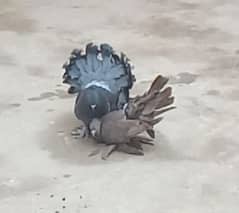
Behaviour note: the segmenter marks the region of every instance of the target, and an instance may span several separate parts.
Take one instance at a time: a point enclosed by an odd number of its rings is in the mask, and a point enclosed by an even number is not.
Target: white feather
[[[90,88],[88,87],[95,86],[100,87],[110,92],[111,92],[111,90],[107,84],[105,84],[107,83],[103,81],[99,81],[93,80],[95,81],[92,81],[85,86],[85,88]]]

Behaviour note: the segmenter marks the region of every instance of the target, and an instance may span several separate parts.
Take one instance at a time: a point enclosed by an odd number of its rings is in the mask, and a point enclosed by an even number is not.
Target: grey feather
[[[92,118],[99,118],[113,110],[122,109],[129,99],[129,91],[132,87],[135,79],[131,72],[132,67],[129,63],[129,59],[124,54],[118,55],[116,54],[111,46],[107,44],[102,44],[99,46],[90,43],[86,45],[85,53],[78,49],[73,50],[68,62],[63,65],[65,72],[63,76],[63,82],[71,85],[67,92],[71,94],[78,93],[74,110],[76,117],[87,125],[88,125]],[[96,106],[93,110],[90,106]]]
[[[129,63],[129,59],[122,53],[120,56],[114,53],[113,49],[110,45],[106,44],[101,44],[99,47],[90,43],[86,45],[86,49],[85,54],[79,50],[73,50],[71,55],[69,64],[64,65],[65,72],[63,76],[64,83],[70,84],[70,86],[76,87],[78,91],[85,89],[85,87],[93,81],[103,82],[108,86],[112,93],[116,95],[116,96],[120,94],[120,91],[123,91],[123,95],[125,96],[125,101],[128,101],[128,90],[132,88],[133,83],[135,79],[131,72],[132,67]]]

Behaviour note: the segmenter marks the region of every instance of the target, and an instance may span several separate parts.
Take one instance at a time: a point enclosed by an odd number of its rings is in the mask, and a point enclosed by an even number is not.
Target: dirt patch
[[[5,111],[11,110],[14,109],[18,108],[22,105],[19,103],[0,103],[0,114]]]
[[[34,22],[32,19],[28,18],[26,14],[25,9],[20,3],[16,1],[0,0],[1,9],[0,16],[0,31],[12,31],[20,33],[33,32],[34,30]]]
[[[171,76],[170,78],[170,82],[168,83],[173,84],[190,84],[197,80],[198,75],[186,72],[182,72],[184,73],[180,73],[175,77]]]
[[[51,180],[48,179],[43,177],[33,176],[35,177],[31,177],[24,179],[11,178],[1,179],[0,182],[0,199],[6,198],[7,197],[21,195],[28,192],[31,192],[44,188],[50,184]]]
[[[74,96],[68,94],[65,90],[58,89],[54,90],[57,92],[45,92],[40,94],[39,96],[28,98],[28,101],[39,101],[47,99],[50,100],[54,100],[51,98],[57,97],[61,99],[72,98],[74,98]]]
[[[5,52],[2,51],[4,50],[0,50],[0,65],[11,66],[12,66],[16,65],[16,61],[15,57]]]

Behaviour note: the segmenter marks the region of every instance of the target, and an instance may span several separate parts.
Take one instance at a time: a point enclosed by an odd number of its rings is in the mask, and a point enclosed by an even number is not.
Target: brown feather
[[[155,138],[155,131],[153,129],[150,129],[146,130],[146,131],[151,138]]]
[[[119,144],[117,148],[117,150],[125,153],[137,155],[144,155],[143,151],[135,147],[131,146],[130,146],[127,144]]]
[[[150,125],[154,126],[155,125],[160,122],[163,118],[164,117],[160,117],[155,119],[151,121],[150,120]]]
[[[158,91],[164,87],[167,83],[169,79],[164,77],[160,75],[158,75],[155,79],[151,85],[149,91],[148,89],[148,93],[152,93],[154,91]]]
[[[169,79],[162,76],[158,75],[153,82],[147,92],[140,96],[139,95],[134,98],[130,98],[128,105],[125,111],[117,112],[117,111],[109,113],[102,118],[102,126],[100,134],[106,145],[107,144],[118,145],[109,150],[109,154],[116,149],[120,151],[132,154],[142,155],[142,144],[155,145],[151,142],[155,137],[155,132],[153,127],[160,122],[164,117],[157,117],[165,112],[166,112],[175,108],[174,106],[170,106],[174,101],[174,97],[172,97],[172,88],[168,87],[164,88],[167,83]],[[142,136],[142,133],[147,133],[149,137]],[[126,111],[127,116],[126,118],[123,116]]]
[[[155,111],[154,110],[153,115],[150,116],[155,117],[156,117],[161,114],[168,111],[176,108],[175,106],[171,106],[173,107],[169,107],[161,110]]]
[[[132,126],[129,128],[127,135],[129,137],[133,137],[141,133],[142,133],[148,129],[152,128],[151,127],[150,125],[144,122],[139,122],[138,125]]]
[[[162,101],[157,105],[156,109],[159,109],[170,105],[173,104],[174,100],[174,97],[169,97],[171,98],[168,98]]]
[[[134,140],[140,142],[141,144],[154,145],[152,142],[151,144],[152,140],[153,139],[146,137],[145,137],[141,135],[139,136],[137,136],[133,138]]]
[[[143,150],[142,145],[140,142],[141,141],[130,141],[132,142],[126,144],[129,146],[134,147],[140,150]]]

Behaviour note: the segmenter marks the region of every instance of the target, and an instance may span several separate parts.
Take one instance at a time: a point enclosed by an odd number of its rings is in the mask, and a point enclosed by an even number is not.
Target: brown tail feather
[[[146,131],[148,135],[152,138],[155,138],[155,131],[152,129],[150,129]]]
[[[160,122],[163,118],[164,117],[159,117],[155,119],[151,121],[150,120],[150,125],[154,126],[155,125]]]
[[[155,79],[151,85],[149,90],[141,96],[137,96],[136,98],[132,98],[129,103],[127,111],[128,115],[128,119],[137,119],[150,126],[145,126],[144,131],[146,131],[151,138],[155,138],[155,133],[153,127],[155,125],[160,122],[163,118],[164,117],[157,117],[167,111],[174,109],[176,107],[170,106],[174,101],[174,97],[170,96],[172,95],[172,89],[171,87],[167,87],[163,89],[166,84],[167,84],[168,80],[168,79],[160,75],[158,75]],[[137,134],[135,133],[139,131],[135,131],[132,130],[130,135]]]
[[[147,142],[142,140],[140,140],[140,143],[149,145],[154,146],[154,143]]]
[[[136,141],[141,143],[150,145],[154,145],[155,144],[151,143],[153,140],[147,137],[141,136],[137,136],[133,138],[133,141]]]
[[[160,75],[158,75],[155,79],[151,85],[149,91],[148,89],[148,94],[149,94],[154,91],[158,91],[162,89],[167,83],[169,79],[164,77]]]
[[[171,106],[173,107],[169,107],[161,110],[155,111],[154,111],[152,116],[155,117],[156,117],[161,114],[168,111],[176,108],[175,106]]]
[[[137,135],[139,136],[135,136],[134,139],[137,140],[142,140],[148,142],[154,141],[150,138],[146,137],[142,135]]]
[[[161,103],[160,101],[156,107],[156,109],[159,109],[170,105],[173,104],[174,100],[174,97],[169,97],[171,98],[168,98],[164,100],[161,101]]]
[[[135,148],[141,150],[143,150],[142,145],[140,142],[141,141],[135,140],[136,141],[132,140],[131,142],[127,143],[127,145]]]
[[[168,100],[172,93],[172,88],[170,87],[168,87],[161,92],[155,93],[153,98],[152,98],[147,102],[145,103],[144,108],[142,111],[142,113],[143,115],[152,113],[155,109],[160,109],[163,105],[166,106],[167,104],[170,105],[170,101],[169,103]]]
[[[144,105],[151,100],[155,98],[155,96],[160,92],[158,91],[155,90],[155,91],[149,93],[142,96],[140,96],[142,97],[138,99],[138,103],[136,104],[140,105],[144,104]]]
[[[171,96],[172,94],[172,88],[170,87],[165,88],[162,92],[160,92],[157,96],[157,97],[160,101],[165,99],[166,98]]]

